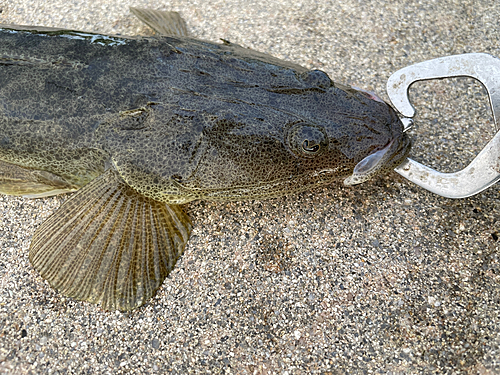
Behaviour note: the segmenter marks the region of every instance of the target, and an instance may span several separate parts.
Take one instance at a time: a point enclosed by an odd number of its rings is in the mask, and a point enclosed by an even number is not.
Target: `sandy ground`
[[[124,373],[333,374],[354,373],[411,373],[492,374],[500,372],[500,195],[499,184],[469,199],[453,200],[437,197],[392,173],[355,187],[332,186],[298,195],[258,202],[226,203],[196,202],[186,206],[194,225],[194,233],[179,264],[150,303],[132,313],[106,312],[93,305],[74,301],[57,293],[32,269],[28,261],[29,240],[39,226],[67,197],[34,200],[0,196],[0,374]],[[325,70],[334,80],[377,92],[385,99],[385,82],[391,73],[409,64],[441,56],[469,52],[487,52],[500,57],[500,5],[495,1],[314,1],[310,0],[269,2],[177,0],[163,3],[152,1],[0,0],[0,23],[55,26],[96,32],[151,35],[151,31],[128,12],[129,5],[181,11],[193,36],[215,41],[221,38],[313,68]],[[455,79],[416,85],[412,97],[420,113],[411,132],[415,145],[411,157],[445,171],[461,169],[495,133],[484,90],[469,80]]]

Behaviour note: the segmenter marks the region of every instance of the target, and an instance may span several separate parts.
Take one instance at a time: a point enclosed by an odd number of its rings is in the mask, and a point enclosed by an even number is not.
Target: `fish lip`
[[[391,152],[389,158],[387,162],[388,169],[393,169],[400,165],[405,160],[409,153],[411,148],[412,144],[411,138],[409,137],[407,133],[402,133],[400,136],[392,138],[390,142],[394,142],[394,147],[396,147],[395,151],[390,150],[389,152]]]
[[[382,169],[391,170],[402,164],[408,155],[410,151],[412,144],[411,138],[405,133],[401,133],[394,137],[391,137],[385,146],[377,148],[376,150],[371,153],[372,154],[391,145],[387,152],[387,158],[385,162],[385,168]]]
[[[400,133],[395,137],[390,138],[388,143],[382,148],[379,147],[364,158],[355,166],[353,173],[344,180],[344,185],[349,186],[358,184],[366,181],[382,171],[388,171],[393,169],[403,162],[409,152],[411,145],[411,141],[407,134]]]

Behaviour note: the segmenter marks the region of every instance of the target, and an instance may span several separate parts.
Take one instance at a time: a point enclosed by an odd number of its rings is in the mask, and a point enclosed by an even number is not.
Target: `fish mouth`
[[[407,133],[403,133],[396,145],[398,146],[394,152],[389,159],[386,165],[387,169],[394,169],[400,165],[405,160],[409,153],[412,145],[412,142],[410,138]]]
[[[391,170],[395,168],[403,162],[408,154],[411,147],[411,141],[405,132],[394,138],[393,138],[382,148],[372,153],[360,161],[355,167],[351,176],[347,177],[344,181],[344,185],[349,186],[358,184],[366,181],[372,178],[376,174],[385,170]]]

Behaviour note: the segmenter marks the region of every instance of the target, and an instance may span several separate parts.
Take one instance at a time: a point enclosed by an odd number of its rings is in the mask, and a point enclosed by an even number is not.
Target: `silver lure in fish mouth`
[[[411,145],[411,141],[405,133],[402,138],[394,138],[383,148],[369,155],[360,161],[355,167],[351,176],[347,177],[343,182],[345,186],[349,186],[362,183],[370,179],[379,172],[384,169],[393,169],[402,162],[408,153]]]

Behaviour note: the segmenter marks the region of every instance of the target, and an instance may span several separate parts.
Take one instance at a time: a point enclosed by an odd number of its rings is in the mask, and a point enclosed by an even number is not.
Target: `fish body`
[[[146,38],[111,36],[48,28],[3,26],[0,30],[0,193],[37,197],[78,190],[35,234],[30,250],[30,260],[38,271],[57,289],[69,296],[102,304],[105,309],[129,310],[145,303],[161,284],[182,252],[191,230],[190,220],[178,205],[197,199],[218,200],[260,199],[285,195],[343,179],[349,184],[362,182],[380,171],[392,169],[402,161],[411,145],[394,109],[364,92],[332,82],[324,72],[304,68],[227,42],[216,44],[187,37],[182,34]],[[181,22],[173,13],[135,10],[160,31],[166,23],[183,30]]]

